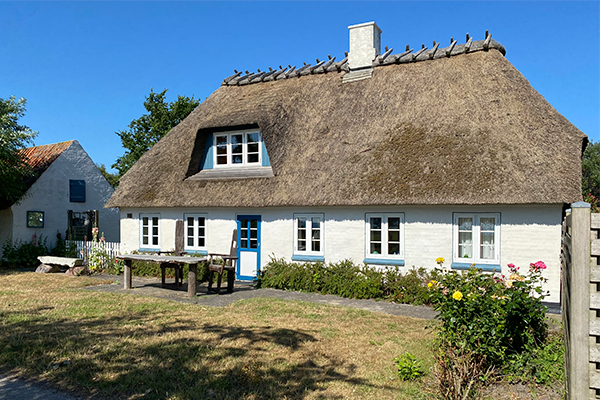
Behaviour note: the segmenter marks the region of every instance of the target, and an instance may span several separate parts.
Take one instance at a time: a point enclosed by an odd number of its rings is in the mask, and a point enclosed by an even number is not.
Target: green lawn
[[[95,279],[48,274],[0,272],[0,369],[48,381],[57,387],[97,398],[126,399],[425,399],[433,398],[433,379],[429,370],[432,364],[430,321],[373,313],[354,309],[264,298],[242,301],[224,308],[211,308],[128,294],[117,294],[88,291],[81,287],[100,283]],[[422,361],[426,374],[422,381],[404,382],[398,379],[393,359],[408,350]]]

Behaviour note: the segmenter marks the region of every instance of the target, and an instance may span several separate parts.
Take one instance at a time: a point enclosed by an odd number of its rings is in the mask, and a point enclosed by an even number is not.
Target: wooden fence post
[[[583,202],[579,202],[571,204],[571,213],[566,222],[567,228],[563,239],[568,249],[562,255],[568,259],[563,263],[562,295],[563,323],[565,343],[565,363],[567,399],[572,400],[589,399],[590,393],[589,376],[590,372],[589,351],[589,343],[590,327],[589,323],[590,303],[590,256],[591,252],[590,237],[591,222],[590,204]]]

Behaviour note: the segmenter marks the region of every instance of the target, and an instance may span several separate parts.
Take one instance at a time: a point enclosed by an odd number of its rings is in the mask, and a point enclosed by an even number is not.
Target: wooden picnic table
[[[136,260],[137,261],[154,262],[159,264],[164,263],[174,263],[182,265],[187,264],[189,265],[188,285],[188,297],[193,298],[196,294],[197,266],[201,263],[208,261],[206,257],[174,256],[139,254],[126,254],[116,256],[117,259],[124,260],[125,264],[124,277],[124,289],[132,289],[132,261]]]

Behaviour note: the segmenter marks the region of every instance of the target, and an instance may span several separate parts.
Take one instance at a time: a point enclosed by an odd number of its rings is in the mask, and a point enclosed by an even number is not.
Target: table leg
[[[124,277],[124,289],[131,289],[132,287],[132,260],[125,260]]]
[[[231,293],[232,292],[234,291],[234,285],[235,275],[235,271],[233,270],[229,270],[228,273],[228,277],[227,292]]]
[[[188,297],[193,298],[196,296],[196,292],[197,270],[197,264],[190,264],[189,266],[188,283]]]

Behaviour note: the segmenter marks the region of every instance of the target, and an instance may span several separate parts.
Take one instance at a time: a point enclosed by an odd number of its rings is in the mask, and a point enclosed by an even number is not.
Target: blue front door
[[[238,242],[238,247],[237,251],[238,261],[236,274],[238,280],[252,280],[256,277],[260,268],[260,248],[261,216],[257,215],[237,215]]]

